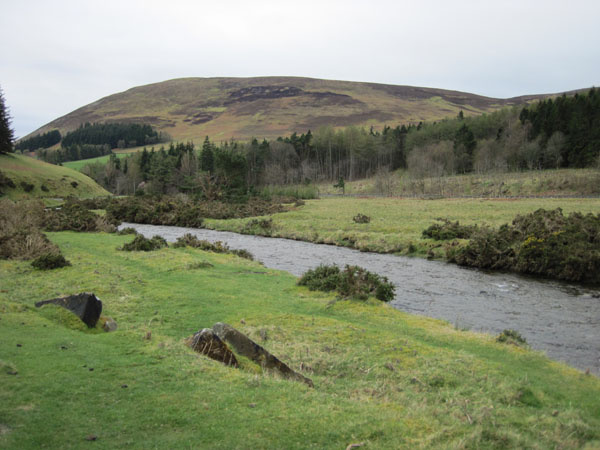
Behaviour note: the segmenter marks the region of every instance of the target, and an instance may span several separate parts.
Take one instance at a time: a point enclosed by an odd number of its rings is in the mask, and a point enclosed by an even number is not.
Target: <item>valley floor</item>
[[[335,301],[333,296],[301,289],[292,276],[231,255],[208,253],[188,248],[129,253],[115,250],[132,236],[63,232],[48,234],[73,266],[46,272],[36,271],[26,262],[0,261],[0,447],[5,448],[183,448],[344,448],[353,442],[371,448],[575,448],[600,446],[600,379],[551,361],[540,353],[496,342],[493,337],[459,330],[444,322],[405,314],[377,301]],[[314,388],[250,368],[232,369],[191,351],[184,343],[194,332],[224,321],[250,336],[289,365],[314,381]],[[341,222],[353,228],[352,216],[358,212],[372,215],[373,233],[399,233],[391,217],[410,217],[418,205],[385,199],[364,203],[338,199],[309,202],[295,212],[275,216],[276,226],[300,227],[309,211],[316,219],[317,232],[327,224],[334,228]],[[109,333],[83,329],[49,308],[34,309],[35,301],[86,291],[96,293],[104,303],[104,314],[116,320],[119,330]],[[422,202],[420,216],[412,221],[414,237],[428,218],[459,211],[455,204]],[[496,208],[475,204],[489,221],[505,220]],[[597,208],[597,203],[572,205],[574,209]],[[309,225],[299,231],[311,233]]]

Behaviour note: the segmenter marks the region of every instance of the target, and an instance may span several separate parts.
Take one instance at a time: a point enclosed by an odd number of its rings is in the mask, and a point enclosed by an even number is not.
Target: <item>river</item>
[[[543,351],[551,358],[600,376],[600,290],[554,281],[538,280],[511,274],[488,273],[437,261],[358,251],[346,248],[284,239],[269,238],[203,229],[123,223],[120,228],[132,227],[147,237],[159,235],[171,242],[186,233],[191,233],[202,239],[226,242],[231,248],[248,250],[267,267],[287,271],[297,276],[321,264],[358,265],[386,277],[396,285],[396,295],[391,304],[399,310],[445,320],[460,328],[496,334],[505,329],[514,329],[523,335],[532,348]]]

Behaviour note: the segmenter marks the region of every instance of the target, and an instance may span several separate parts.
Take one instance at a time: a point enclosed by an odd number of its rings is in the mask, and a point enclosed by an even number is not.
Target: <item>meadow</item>
[[[599,214],[600,210],[600,198],[533,198],[511,199],[459,198],[423,200],[425,199],[383,197],[377,198],[342,197],[328,197],[317,200],[305,200],[304,206],[290,206],[290,211],[272,215],[272,225],[267,230],[246,225],[253,219],[205,220],[205,227],[218,230],[252,233],[350,247],[367,251],[413,255],[424,255],[431,251],[435,257],[444,257],[444,247],[440,242],[422,238],[422,232],[439,218],[445,218],[466,225],[478,224],[495,227],[511,222],[516,215],[532,212],[540,208],[549,209],[562,208],[565,214],[576,212]],[[355,223],[353,218],[360,213],[371,218],[369,223]]]
[[[446,322],[406,314],[375,300],[343,300],[297,286],[293,276],[232,255],[209,253],[189,248],[168,248],[153,252],[123,252],[115,249],[133,236],[62,232],[47,234],[73,265],[52,271],[35,271],[28,262],[0,261],[0,447],[5,448],[223,448],[343,448],[354,443],[369,448],[573,448],[600,446],[600,380],[556,362],[525,348],[496,342],[494,337],[456,329]],[[231,324],[312,380],[316,387],[281,379],[256,367],[231,368],[195,353],[186,346],[184,340],[200,329],[220,321]],[[104,302],[104,312],[118,322],[118,330],[110,333],[85,329],[51,307],[33,308],[36,301],[84,291],[93,292]],[[335,213],[327,208],[351,209],[346,200],[308,202],[304,208],[323,221]],[[435,203],[424,202],[432,215]],[[493,220],[493,208],[488,208],[487,220]]]
[[[87,198],[110,195],[110,193],[97,184],[90,178],[76,170],[72,170],[68,168],[50,164],[27,156],[16,154],[1,154],[0,159],[0,172],[12,180],[15,185],[14,189],[7,186],[0,187],[9,199],[17,200],[35,197],[40,198],[52,198],[74,196],[81,198]],[[21,183],[32,184],[31,191],[27,192]]]

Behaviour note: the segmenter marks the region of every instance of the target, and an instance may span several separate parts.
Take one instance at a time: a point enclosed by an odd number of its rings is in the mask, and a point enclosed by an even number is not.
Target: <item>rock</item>
[[[110,318],[106,318],[103,324],[102,328],[107,332],[112,332],[117,330],[117,323],[113,319],[109,317]]]
[[[82,293],[65,297],[46,300],[35,303],[36,308],[48,304],[53,304],[64,307],[78,316],[89,328],[94,328],[100,316],[102,309],[102,302],[92,293]]]
[[[230,366],[239,367],[239,364],[234,354],[222,340],[211,329],[205,328],[196,333],[188,340],[187,345],[195,351]]]
[[[253,341],[245,335],[229,325],[222,323],[216,323],[211,331],[223,341],[230,345],[238,355],[246,357],[259,364],[264,368],[276,371],[285,378],[303,382],[312,387],[314,386],[313,381],[294,371],[265,349]]]

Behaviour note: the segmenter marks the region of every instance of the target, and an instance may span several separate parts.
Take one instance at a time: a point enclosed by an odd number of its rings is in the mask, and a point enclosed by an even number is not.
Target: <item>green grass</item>
[[[110,155],[106,155],[98,157],[74,161],[70,161],[63,163],[63,166],[75,170],[80,171],[84,167],[89,164],[100,163],[105,164],[109,161]],[[128,153],[115,153],[116,157],[122,158],[128,155]]]
[[[396,252],[404,254],[426,254],[431,248],[436,256],[441,257],[444,249],[439,242],[421,238],[421,233],[439,217],[447,218],[465,225],[474,224],[496,226],[511,222],[516,215],[535,211],[540,208],[551,209],[561,207],[565,213],[577,211],[596,214],[600,212],[600,199],[448,199],[426,200],[406,198],[363,198],[337,197],[307,200],[305,205],[286,212],[273,215],[272,236],[345,246],[376,252]],[[219,230],[242,231],[249,219],[213,220],[206,219],[206,227]],[[353,217],[359,213],[372,217],[369,224],[354,224]]]
[[[34,197],[47,198],[66,197],[70,195],[82,198],[86,198],[102,196],[109,196],[110,194],[91,179],[79,172],[68,168],[50,164],[25,156],[17,154],[0,154],[0,170],[15,183],[16,189],[6,188],[2,189],[8,198],[16,200]],[[24,191],[21,182],[29,183],[34,185],[34,189],[29,193]],[[48,190],[44,191],[41,186],[45,186]],[[75,188],[73,182],[77,184]]]
[[[294,277],[230,255],[213,254],[187,248],[144,253],[115,251],[132,236],[66,233],[48,233],[73,266],[48,272],[33,271],[27,262],[0,261],[0,447],[5,448],[246,448],[343,448],[352,443],[365,443],[365,448],[575,448],[600,445],[600,380],[549,360],[539,353],[495,342],[493,337],[457,330],[445,322],[406,314],[378,302],[332,301],[331,296],[297,287]],[[229,322],[315,382],[315,388],[251,370],[234,369],[195,354],[184,345],[184,339],[218,321]],[[32,307],[35,301],[83,291],[94,291],[104,303],[104,314],[115,319],[120,327],[114,333],[87,332],[52,313]],[[195,269],[203,260],[215,266]],[[88,435],[98,436],[95,443],[84,440]]]

